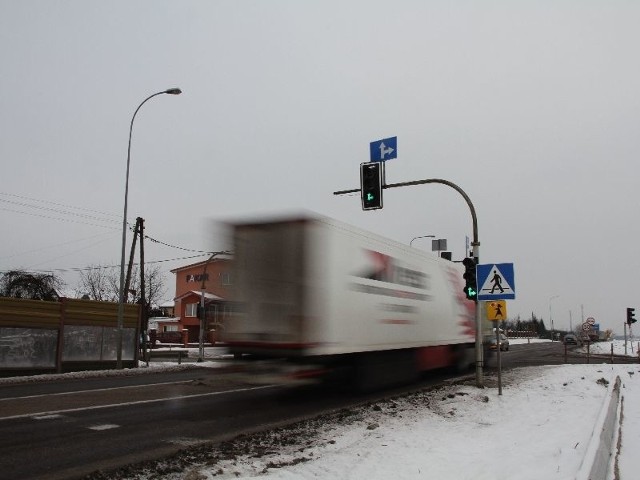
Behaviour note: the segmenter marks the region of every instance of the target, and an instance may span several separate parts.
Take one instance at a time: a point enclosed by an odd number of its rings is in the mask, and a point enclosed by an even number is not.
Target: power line
[[[169,244],[153,238],[149,236],[145,235],[145,237],[144,238],[149,240],[154,243],[160,244],[168,247],[177,249],[190,252],[194,252],[206,254],[211,254],[216,252],[205,251],[193,249],[190,249]]]
[[[93,220],[117,223],[117,219],[105,219],[93,215],[89,215],[81,213],[77,213],[72,211],[67,211],[43,206],[33,205],[27,203],[14,201],[0,198],[0,202],[2,202],[21,207],[31,208],[44,211],[51,212],[63,215],[68,215],[74,217],[78,217]]]
[[[114,226],[103,225],[84,222],[68,219],[39,214],[10,209],[4,208],[0,208],[0,211],[6,211],[21,214],[33,216],[43,218],[52,219],[63,222],[73,223],[86,225],[117,230],[118,228]]]
[[[0,198],[0,202],[18,207],[65,216],[76,217],[76,218],[116,224],[120,222],[118,215],[102,211],[39,199],[22,195],[0,192],[0,196],[10,197],[26,201],[17,201],[4,198]],[[99,227],[117,231],[120,227],[82,221],[72,218],[62,218],[41,213],[5,208],[0,208],[0,210],[14,213],[50,219],[61,222],[73,223]],[[170,244],[149,236],[145,234],[145,238],[154,243],[183,251],[201,254],[195,256],[151,262],[146,263],[159,263],[176,260],[195,258],[216,253],[209,251],[188,248]],[[75,212],[67,209],[101,215],[99,216]],[[52,247],[43,247],[24,253],[29,253]],[[77,252],[77,251],[57,257],[53,260],[65,257]],[[56,269],[56,271],[73,271],[79,269]],[[133,231],[133,222],[128,221],[129,229]],[[101,243],[100,241],[82,249],[86,249]],[[54,207],[33,204],[27,202],[35,202]],[[11,258],[22,254],[16,254],[5,258]],[[62,245],[76,241],[57,244]],[[36,265],[41,265],[48,262],[42,262]],[[101,216],[112,217],[114,218],[105,218]]]
[[[33,272],[75,272],[86,271],[96,269],[104,269],[115,268],[120,267],[120,263],[116,265],[102,265],[83,267],[57,268],[53,269],[39,270],[27,270]],[[149,264],[164,263],[174,261],[185,260],[207,256],[209,254],[201,254],[197,255],[151,261],[145,261],[145,264]],[[12,270],[0,270],[0,273],[6,273]],[[139,265],[139,262],[134,262],[133,265]],[[227,252],[220,252],[223,253],[229,253]],[[12,269],[17,270],[19,269]]]
[[[84,247],[68,253],[67,254],[61,255],[55,258],[51,259],[32,265],[32,267],[45,264],[51,262],[58,260],[88,249],[105,242],[106,241],[111,239],[108,238],[104,238],[100,240]]]
[[[35,198],[14,194],[4,192],[0,192],[0,196],[1,195],[33,201],[52,205],[84,211],[95,213],[98,213],[102,215],[115,217],[116,222],[119,214],[104,212],[97,210],[74,206]]]

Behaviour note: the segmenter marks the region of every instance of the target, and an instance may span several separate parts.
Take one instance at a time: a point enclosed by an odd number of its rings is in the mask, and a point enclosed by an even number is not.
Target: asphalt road
[[[415,386],[367,395],[312,390],[292,392],[278,386],[258,386],[227,369],[204,369],[195,367],[184,371],[131,376],[68,380],[17,385],[0,385],[0,479],[59,479],[80,478],[92,472],[164,457],[180,450],[206,442],[227,440],[243,433],[261,430],[336,409],[356,405],[386,395],[393,395],[416,388]],[[564,346],[558,342],[515,345],[501,355],[503,369],[532,365],[564,363]],[[418,387],[437,384],[447,377],[432,375],[425,379]],[[567,358],[568,363],[586,363],[587,359],[570,351]],[[495,369],[495,360],[488,362],[487,375]],[[593,362],[603,363],[601,358],[591,358]]]
[[[223,370],[199,369],[168,374],[137,377],[141,385],[132,385],[132,377],[119,377],[56,382],[27,385],[0,385],[0,479],[60,479],[79,478],[98,470],[107,470],[132,463],[158,459],[180,450],[206,442],[227,440],[240,434],[257,431],[365,401],[366,397],[336,392],[318,395],[309,391],[292,392],[282,387],[252,385],[236,375]]]

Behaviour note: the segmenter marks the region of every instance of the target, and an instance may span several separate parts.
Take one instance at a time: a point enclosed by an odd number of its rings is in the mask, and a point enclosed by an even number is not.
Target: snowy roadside
[[[224,479],[232,478],[282,480],[299,479],[416,479],[433,478],[463,480],[528,479],[574,479],[581,466],[594,432],[595,421],[609,395],[616,376],[622,379],[626,403],[634,406],[640,399],[640,367],[633,365],[569,365],[565,366],[530,367],[505,372],[503,380],[503,395],[499,397],[494,377],[486,376],[486,389],[479,389],[472,385],[455,385],[377,402],[358,408],[346,409],[258,434],[243,436],[216,446],[201,445],[159,462],[121,470],[110,476],[93,476],[92,479],[123,478],[139,480]],[[621,479],[632,478],[624,472],[636,472],[640,465],[636,452],[640,442],[636,434],[640,425],[638,415],[630,407],[626,412],[619,466]]]
[[[617,375],[621,377],[625,406],[618,470],[620,479],[632,478],[640,467],[640,416],[633,408],[640,400],[640,365],[590,364],[522,368],[503,372],[503,396],[498,395],[496,380],[490,373],[484,377],[487,388],[479,389],[472,384],[456,385],[373,403],[363,407],[339,410],[333,413],[258,434],[243,436],[216,446],[204,445],[192,447],[175,456],[143,466],[132,466],[109,475],[97,474],[88,478],[151,480],[254,478],[276,480],[329,478],[348,479],[427,478],[483,480],[487,479],[573,479],[581,466],[594,433],[594,425]],[[80,372],[63,376],[100,375],[139,375],[152,371],[191,368],[219,368],[227,358],[222,350],[199,363],[151,362],[149,367],[113,372]],[[609,353],[613,344],[616,354],[624,350],[624,341],[591,345],[591,353]],[[198,349],[189,349],[191,360],[198,357]],[[512,344],[529,342],[512,339]]]

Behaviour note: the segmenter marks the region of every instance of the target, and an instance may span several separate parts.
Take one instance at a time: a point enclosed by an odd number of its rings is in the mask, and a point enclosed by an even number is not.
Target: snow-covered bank
[[[463,480],[504,479],[573,479],[580,469],[594,430],[594,425],[617,375],[622,379],[625,408],[619,466],[621,479],[632,478],[640,467],[638,456],[640,417],[632,407],[640,400],[640,368],[634,365],[573,365],[556,367],[530,367],[506,372],[503,395],[499,396],[491,378],[487,377],[488,388],[482,389],[469,385],[447,387],[434,392],[426,392],[345,411],[264,434],[239,439],[184,461],[181,473],[158,476],[150,470],[132,478],[142,479],[233,478],[282,480],[299,479],[418,479],[431,478]]]

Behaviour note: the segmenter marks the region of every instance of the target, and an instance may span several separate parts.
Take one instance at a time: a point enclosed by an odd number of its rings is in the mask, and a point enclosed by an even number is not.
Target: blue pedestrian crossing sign
[[[370,162],[383,162],[392,159],[397,158],[397,137],[391,137],[384,139],[380,140],[370,143]]]
[[[477,283],[479,289],[477,298],[480,300],[502,300],[515,299],[515,293],[514,270],[512,263],[502,263],[500,264],[487,264],[477,265],[476,273]]]

